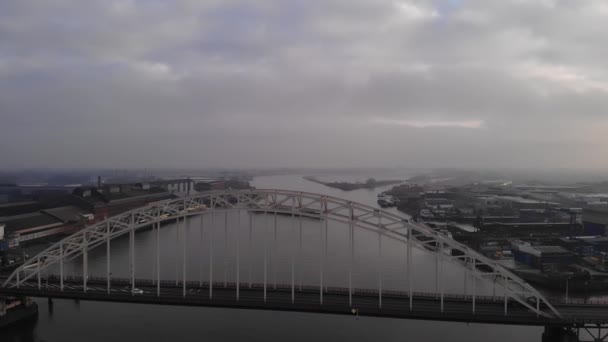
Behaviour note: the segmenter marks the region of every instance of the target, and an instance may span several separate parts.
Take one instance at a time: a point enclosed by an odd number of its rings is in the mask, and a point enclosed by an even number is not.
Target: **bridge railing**
[[[561,297],[547,297],[551,302],[558,305],[579,305],[602,306],[608,306],[608,299],[565,298]],[[409,297],[409,291],[387,290],[382,290],[382,297]],[[376,289],[354,288],[353,293],[360,295],[378,296],[381,293]],[[445,293],[444,299],[467,301],[471,299],[472,295]],[[122,277],[113,277],[109,280],[113,286],[127,285],[131,285],[131,279]],[[187,281],[185,285],[189,288],[209,288],[209,282],[205,281]],[[433,292],[426,292],[416,291],[411,293],[413,297],[434,299],[438,297],[438,294]],[[181,288],[184,283],[180,280],[177,281],[173,280],[161,279],[161,287],[177,287]],[[490,296],[476,295],[476,300],[487,302],[503,302],[502,296]],[[319,292],[319,286],[313,285],[301,286],[297,285],[294,289],[299,292]],[[87,279],[88,284],[107,284],[107,278],[99,276],[89,276]],[[327,286],[324,293],[347,293],[349,289],[346,287]],[[155,280],[142,278],[137,278],[134,283],[138,286],[156,286]],[[83,283],[83,277],[76,275],[64,276],[64,283]],[[227,288],[236,288],[236,282],[228,282],[218,281],[211,284],[216,288],[223,288],[225,283]],[[250,287],[256,289],[263,289],[264,284],[253,282],[249,287],[249,283],[245,282],[240,284],[242,289],[246,289]],[[55,282],[59,282],[61,276],[57,275],[48,275],[42,279]],[[291,284],[276,284],[276,289],[281,290],[287,290],[291,291]],[[43,282],[42,287],[46,286]]]
[[[409,298],[410,291],[386,290],[382,290],[382,297],[387,298]],[[355,288],[351,290],[355,295],[363,296],[376,297],[380,295],[378,289]],[[180,280],[176,281],[174,280],[162,279],[160,282],[161,288],[182,288],[184,283]],[[470,301],[473,295],[453,294],[445,293],[443,299],[455,301]],[[439,294],[432,292],[424,292],[416,291],[411,293],[412,297],[434,300],[438,299]],[[131,278],[116,277],[111,277],[110,282],[111,286],[131,286]],[[349,292],[349,288],[345,287],[327,286],[323,292],[329,294],[344,294]],[[478,295],[474,298],[480,302],[491,302],[502,303],[504,299],[499,296],[490,296]],[[107,278],[96,276],[89,276],[86,283],[91,286],[96,285],[107,285]],[[310,292],[319,293],[320,287],[316,285],[305,285],[301,286],[297,285],[294,289],[297,292]],[[202,288],[209,289],[209,282],[205,281],[186,281],[186,286],[191,289]],[[264,284],[255,282],[250,283],[244,282],[240,284],[240,288],[244,290],[249,288],[260,290],[264,288]],[[70,283],[83,284],[83,276],[68,275],[70,276],[64,276],[64,283],[68,284]],[[215,288],[227,288],[234,289],[238,285],[234,282],[228,282],[218,281],[211,284]],[[291,291],[293,285],[278,283],[278,284],[266,287],[275,291]],[[157,286],[154,279],[135,279],[135,286]],[[44,282],[40,283],[42,288],[46,288],[46,281],[59,282],[60,278],[58,275],[50,275],[43,278]]]

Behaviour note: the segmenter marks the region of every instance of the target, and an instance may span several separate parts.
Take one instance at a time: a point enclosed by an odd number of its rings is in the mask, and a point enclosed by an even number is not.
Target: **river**
[[[112,341],[116,342],[129,341],[260,341],[279,340],[302,341],[323,340],[384,341],[539,341],[543,328],[373,318],[229,309],[202,308],[55,300],[51,311],[46,300],[38,300],[40,312],[37,322],[0,332],[0,341]],[[181,276],[177,249],[182,250],[182,241],[187,241],[187,279],[208,279],[207,248],[199,248],[212,240],[216,244],[214,258],[217,271],[213,273],[214,280],[233,279],[236,261],[233,253],[237,242],[241,246],[244,261],[241,281],[247,281],[250,264],[253,281],[261,281],[262,248],[249,250],[247,241],[236,242],[238,229],[246,229],[247,213],[229,216],[229,230],[223,231],[223,214],[216,217],[212,235],[209,216],[204,219],[202,237],[199,218],[191,220],[188,236],[178,235],[172,225],[161,228],[161,240],[165,243],[162,254],[161,275],[164,280]],[[398,243],[382,240],[382,257],[378,256],[377,238],[365,232],[357,232],[354,280],[355,286],[372,287],[377,285],[376,271],[381,264],[385,288],[403,289],[406,279],[399,271],[404,267],[403,251]],[[289,274],[295,231],[287,217],[278,217],[280,230],[275,245],[272,229],[268,228],[274,217],[257,214],[253,218],[253,246],[270,246],[270,281],[286,282]],[[321,193],[375,206],[377,194],[391,187],[357,190],[347,192],[304,180],[300,174],[257,177],[251,183],[257,188],[285,189]],[[298,279],[318,280],[318,248],[320,238],[319,221],[307,220],[304,224],[304,239],[307,246],[298,257],[297,267]],[[344,235],[347,231],[337,226],[330,226],[329,244],[331,252],[326,267],[326,281],[333,285],[343,285],[346,278]],[[154,252],[155,240],[149,230],[136,235],[136,273],[139,278],[154,276],[154,269],[149,261]],[[422,251],[417,251],[413,258],[416,268],[414,288],[421,291],[434,291],[434,257]],[[128,276],[128,239],[118,239],[112,243],[112,272],[114,276]],[[448,267],[445,273],[446,292],[457,292],[462,289],[464,276],[458,267]],[[319,175],[320,179],[351,181],[373,176],[377,179],[407,178],[402,174],[344,175]],[[89,265],[92,275],[104,275],[105,255],[102,249],[89,252]],[[65,271],[78,274],[80,267],[77,259]],[[480,292],[488,292],[492,285],[479,284]]]

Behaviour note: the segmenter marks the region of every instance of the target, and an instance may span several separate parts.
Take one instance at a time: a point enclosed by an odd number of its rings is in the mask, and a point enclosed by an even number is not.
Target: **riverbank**
[[[392,185],[399,184],[405,182],[402,180],[376,180],[372,178],[369,179],[365,182],[324,182],[313,176],[303,176],[302,178],[309,181],[345,191],[351,191],[361,189],[373,189],[379,187]]]

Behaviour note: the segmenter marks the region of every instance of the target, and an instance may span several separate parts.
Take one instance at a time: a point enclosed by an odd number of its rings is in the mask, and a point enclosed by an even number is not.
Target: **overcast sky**
[[[386,0],[303,0],[293,1],[165,0],[101,1],[63,0],[0,0],[0,167],[374,167],[541,167],[608,168],[608,3],[604,0],[565,1],[551,0],[448,0],[426,1]]]

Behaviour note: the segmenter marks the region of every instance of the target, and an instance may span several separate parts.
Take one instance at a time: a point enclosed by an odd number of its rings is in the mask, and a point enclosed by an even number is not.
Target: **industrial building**
[[[93,218],[86,211],[74,206],[66,206],[64,207],[52,208],[20,215],[0,217],[0,222],[3,226],[4,233],[4,237],[8,247],[16,247],[24,242],[54,235],[71,233],[83,226]]]
[[[187,195],[195,191],[206,191],[221,190],[225,188],[226,182],[219,180],[199,177],[123,184],[103,184],[100,177],[96,186],[50,186],[46,185],[34,186],[20,186],[8,184],[3,185],[3,193],[10,194],[13,199],[17,198],[23,200],[16,202],[0,203],[0,251],[17,247],[25,242],[58,234],[68,234],[78,230],[90,223],[108,218],[117,214],[143,206],[149,203]]]
[[[587,208],[583,210],[582,218],[583,224],[583,234],[593,236],[606,236],[608,224],[608,210],[595,210]]]
[[[5,225],[4,223],[0,223],[0,252],[2,252],[8,250],[8,242],[5,238]]]
[[[528,243],[522,242],[515,242],[512,246],[513,255],[515,260],[526,265],[543,270],[546,265],[555,265],[553,264],[567,265],[574,262],[574,256],[572,252],[560,246],[533,246]]]
[[[155,201],[163,200],[173,198],[174,195],[162,188],[149,186],[145,183],[135,183],[133,184],[107,184],[100,187],[87,187],[77,188],[74,192],[74,196],[80,201],[79,206],[93,215],[95,220],[102,220],[122,212],[134,209]]]
[[[415,184],[402,184],[394,187],[389,191],[387,193],[397,199],[399,203],[407,204],[411,201],[417,201],[423,197],[424,189],[423,187]]]
[[[569,222],[487,222],[487,221],[477,225],[481,232],[493,233],[497,236],[547,236],[568,236],[574,228]]]
[[[59,185],[37,184],[0,184],[0,203],[21,202],[31,200],[37,200],[41,197],[63,195],[71,194],[75,188],[80,185]]]

